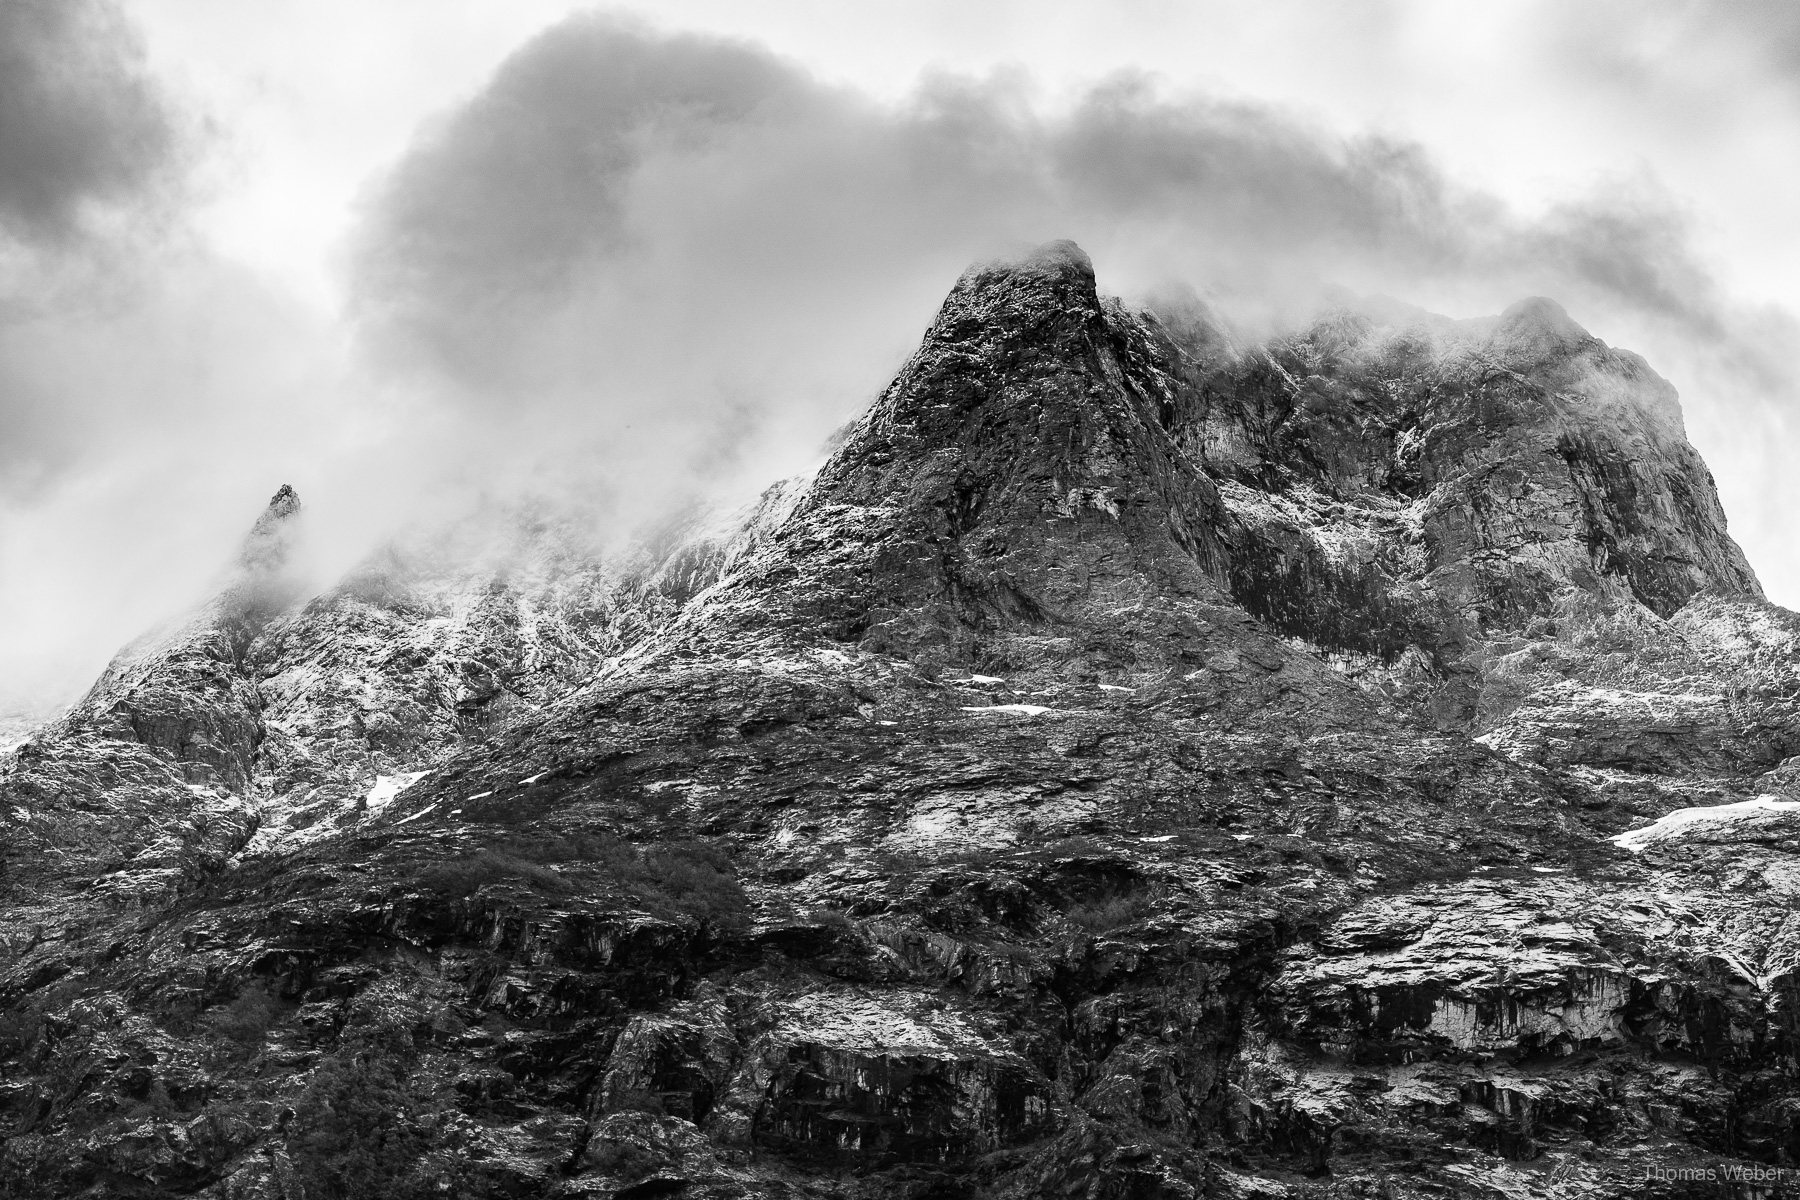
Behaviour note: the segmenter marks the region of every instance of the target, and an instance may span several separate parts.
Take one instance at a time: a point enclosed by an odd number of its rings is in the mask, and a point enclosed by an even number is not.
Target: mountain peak
[[[1049,629],[1118,623],[1104,613],[1170,596],[1221,596],[1223,554],[1214,528],[1218,496],[1213,484],[1182,455],[1160,422],[1173,383],[1157,364],[1145,323],[1096,293],[1092,262],[1075,243],[1058,240],[1017,258],[978,265],[962,275],[916,353],[841,444],[775,539],[782,549],[728,589],[722,598],[757,614],[792,612],[792,626],[904,655],[931,647],[1024,661],[1030,656],[1007,647]],[[1143,658],[1158,658],[1166,640],[1160,628],[1144,635]],[[814,547],[837,547],[830,577],[820,576]],[[814,579],[796,591],[795,577]]]
[[[285,565],[292,542],[292,520],[301,510],[302,506],[297,491],[284,482],[271,498],[265,509],[257,518],[245,540],[240,556],[240,566],[253,573],[263,573],[278,570]]]
[[[1518,301],[1503,311],[1492,335],[1492,343],[1506,361],[1517,366],[1531,366],[1569,355],[1596,341],[1592,334],[1571,318],[1563,306],[1549,297],[1535,296]]]
[[[285,516],[297,511],[301,506],[300,498],[295,490],[291,485],[284,483],[278,489],[271,498],[267,511]]]
[[[1091,280],[1095,274],[1091,258],[1077,243],[1068,239],[1055,239],[1038,246],[1016,260],[1017,266],[1057,274],[1067,274],[1074,277]]]
[[[956,340],[974,333],[995,333],[1028,326],[1068,311],[1097,314],[1100,307],[1092,261],[1073,241],[1059,240],[1042,244],[1021,255],[980,263],[967,270],[947,298],[931,334]]]

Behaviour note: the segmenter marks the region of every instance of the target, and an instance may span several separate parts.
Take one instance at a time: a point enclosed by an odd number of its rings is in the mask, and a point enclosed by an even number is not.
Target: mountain
[[[1735,1180],[1773,1184],[1800,1152],[1794,1011],[1800,948],[1800,619],[1762,598],[1665,380],[1537,298],[1486,321],[1453,322],[1389,301],[1349,301],[1298,333],[1248,345],[1193,295],[1135,310],[1098,295],[1086,254],[1063,242],[962,277],[914,355],[811,479],[772,489],[751,512],[602,556],[570,519],[519,510],[400,540],[321,596],[296,595],[283,563],[299,500],[278,492],[217,601],[122,654],[85,700],[3,760],[0,1196],[402,1196],[1327,1197],[1716,1195]]]

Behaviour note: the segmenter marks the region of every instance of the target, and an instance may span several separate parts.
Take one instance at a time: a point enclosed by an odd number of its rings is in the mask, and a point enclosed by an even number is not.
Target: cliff
[[[1064,242],[963,276],[914,355],[816,474],[717,532],[690,528],[608,560],[558,522],[515,513],[499,537],[454,531],[402,541],[320,597],[287,597],[269,532],[291,518],[283,489],[223,598],[165,638],[127,653],[74,712],[15,751],[0,776],[9,929],[0,961],[0,1184],[22,1195],[377,1196],[1622,1196],[1695,1194],[1663,1171],[1773,1171],[1800,1155],[1793,1016],[1800,880],[1800,619],[1764,601],[1663,379],[1538,299],[1484,322],[1450,322],[1395,305],[1349,305],[1295,335],[1247,346],[1192,297],[1137,311],[1098,296],[1086,255]]]

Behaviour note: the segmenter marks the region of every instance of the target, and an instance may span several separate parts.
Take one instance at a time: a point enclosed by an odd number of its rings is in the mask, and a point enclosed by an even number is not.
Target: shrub
[[[207,1016],[206,1023],[215,1033],[248,1049],[260,1047],[277,1014],[278,1006],[262,986],[248,986],[229,1005]]]
[[[430,1144],[419,1127],[419,1103],[412,1091],[404,1065],[390,1056],[365,1054],[328,1059],[319,1066],[296,1103],[288,1131],[289,1151],[308,1200],[385,1200],[433,1194],[423,1181],[407,1178]]]
[[[452,897],[471,895],[485,885],[506,880],[521,880],[540,890],[556,893],[572,891],[574,885],[557,871],[516,855],[484,849],[476,855],[427,868],[418,879],[422,887]]]
[[[729,859],[715,848],[702,843],[684,842],[648,847],[632,861],[613,864],[615,875],[631,894],[653,912],[689,915],[727,932],[738,932],[747,926],[747,897],[735,878]]]
[[[667,918],[690,917],[732,933],[747,925],[747,901],[728,855],[715,846],[699,841],[670,842],[641,847],[607,835],[545,835],[509,838],[500,847],[426,869],[419,877],[420,885],[445,896],[468,896],[490,883],[515,880],[549,893],[569,893],[579,886],[577,880],[544,864],[581,865],[613,884],[653,914]]]
[[[36,1047],[42,1032],[42,1012],[37,1004],[28,1001],[11,1010],[0,1014],[0,1059],[17,1056],[23,1057]]]
[[[542,834],[512,837],[502,842],[499,848],[504,853],[539,863],[592,862],[606,862],[632,853],[631,845],[612,835],[578,834]]]
[[[822,927],[849,932],[858,929],[856,922],[843,910],[821,907],[810,909],[806,918],[814,924]]]
[[[666,1163],[664,1157],[633,1141],[602,1137],[598,1139],[598,1145],[590,1147],[587,1152],[587,1160],[603,1172],[627,1178],[636,1178],[649,1174]]]
[[[1146,914],[1150,906],[1144,895],[1130,896],[1114,896],[1071,907],[1066,914],[1069,920],[1092,933],[1106,932],[1131,924]]]

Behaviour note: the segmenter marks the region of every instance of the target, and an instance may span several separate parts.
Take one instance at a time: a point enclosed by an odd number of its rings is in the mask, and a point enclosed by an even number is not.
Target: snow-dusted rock
[[[487,514],[406,535],[321,596],[288,595],[279,550],[298,499],[279,493],[219,600],[123,655],[78,709],[23,743],[0,771],[5,917],[0,926],[0,1192],[327,1196],[367,1169],[393,1194],[1191,1196],[1631,1195],[1644,1158],[1771,1169],[1800,1157],[1795,1028],[1800,972],[1800,619],[1763,601],[1662,379],[1540,299],[1481,322],[1448,322],[1391,302],[1355,305],[1256,346],[1191,301],[1140,311],[1098,296],[1086,255],[1062,242],[964,275],[914,355],[811,479],[774,489],[745,518],[602,557],[554,513]]]

